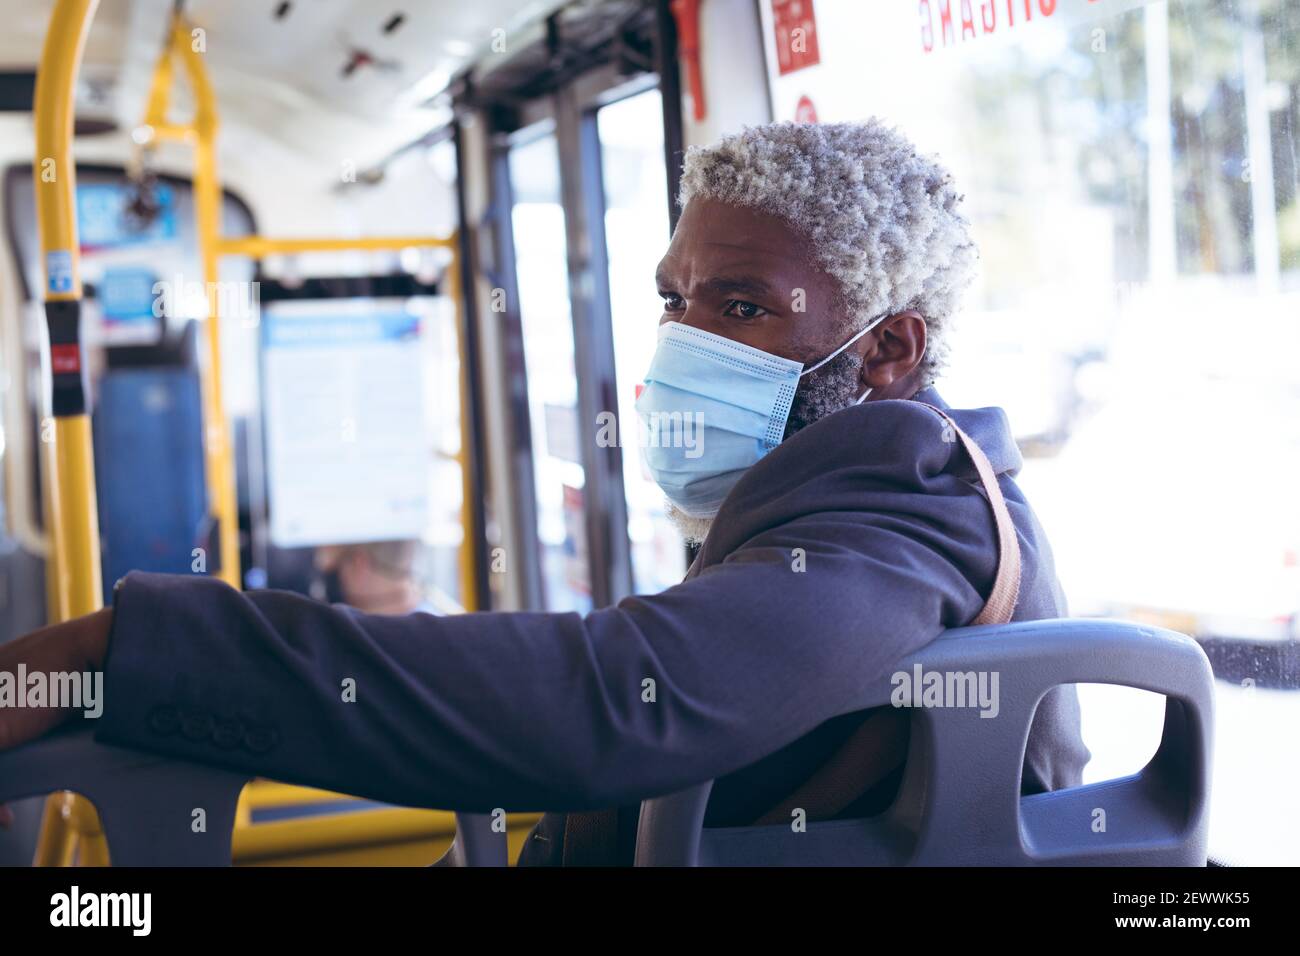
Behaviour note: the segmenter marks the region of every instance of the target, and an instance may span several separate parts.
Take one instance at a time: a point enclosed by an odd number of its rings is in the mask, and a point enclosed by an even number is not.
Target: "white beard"
[[[670,500],[665,502],[667,516],[685,540],[688,545],[695,546],[701,545],[707,536],[713,521],[712,517],[706,518],[687,515],[676,507]]]

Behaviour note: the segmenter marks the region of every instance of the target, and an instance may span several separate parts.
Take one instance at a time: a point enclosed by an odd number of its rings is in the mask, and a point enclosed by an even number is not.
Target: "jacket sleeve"
[[[854,692],[947,627],[970,620],[983,601],[944,550],[952,544],[896,514],[858,514],[850,534],[837,534],[824,514],[764,532],[723,561],[676,587],[588,614],[516,613],[381,617],[276,591],[240,593],[213,579],[134,573],[119,584],[106,667],[105,705],[96,736],[105,741],[383,801],[458,810],[580,810],[624,804],[722,776],[769,754],[851,706]]]

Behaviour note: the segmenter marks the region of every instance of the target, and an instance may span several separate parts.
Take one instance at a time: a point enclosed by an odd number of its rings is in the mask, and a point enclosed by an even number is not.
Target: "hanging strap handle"
[[[790,795],[754,822],[761,826],[788,822],[794,809],[802,809],[809,821],[833,819],[905,761],[909,717],[904,709],[882,707],[873,711],[826,763]],[[947,423],[973,463],[994,516],[998,541],[998,566],[990,595],[972,625],[1009,624],[1018,599],[1021,580],[1021,555],[1016,530],[992,466],[984,452],[941,408],[918,402],[931,409]]]

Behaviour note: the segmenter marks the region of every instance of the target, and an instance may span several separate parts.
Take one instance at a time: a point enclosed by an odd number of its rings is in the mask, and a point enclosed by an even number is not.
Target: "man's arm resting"
[[[808,573],[791,572],[789,549],[775,533],[770,541],[660,594],[588,614],[488,613],[446,617],[376,617],[281,592],[239,593],[212,579],[134,574],[117,591],[99,739],[390,802],[468,810],[575,810],[623,804],[729,773],[789,743],[850,705],[859,687],[978,604],[978,596],[941,556],[919,544],[902,560],[864,564],[839,550],[810,551]],[[893,529],[880,528],[875,548],[909,548]]]

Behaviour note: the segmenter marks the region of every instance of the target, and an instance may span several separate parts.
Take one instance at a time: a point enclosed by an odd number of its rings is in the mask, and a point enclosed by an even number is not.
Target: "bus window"
[[[1300,610],[1300,501],[1282,476],[1300,470],[1300,387],[1294,357],[1300,349],[1300,213],[1296,161],[1300,107],[1300,3],[1295,0],[1204,0],[969,4],[921,3],[875,4],[822,0],[815,8],[817,45],[792,56],[781,19],[764,3],[773,108],[776,119],[854,120],[875,114],[901,126],[924,150],[939,153],[962,185],[984,268],[950,339],[955,361],[939,385],[948,402],[1003,405],[1027,459],[1019,479],[1048,530],[1073,613],[1153,621],[1198,637],[1215,667],[1220,716],[1210,849],[1235,863],[1293,863],[1300,858],[1300,832],[1289,809],[1300,752],[1287,728],[1300,717],[1300,676],[1293,651]],[[1122,738],[1124,719],[1106,694],[1083,690],[1085,733],[1090,742]]]
[[[261,368],[259,399],[265,442],[252,441],[253,450],[265,445],[267,583],[374,610],[410,607],[454,613],[474,601],[464,588],[467,551],[462,525],[461,420],[459,337],[455,305],[448,295],[448,249],[411,247],[402,250],[314,252],[273,258],[262,265],[261,322],[252,332]],[[456,171],[449,141],[407,151],[388,165],[380,182],[345,185],[333,214],[345,234],[449,234]]]
[[[581,461],[573,332],[568,291],[565,230],[557,142],[553,131],[533,129],[511,147],[509,154],[509,169],[514,200],[512,220],[529,397],[542,577],[546,610],[589,610],[592,604],[587,559],[583,496],[585,480]]]
[[[663,153],[661,94],[654,88],[603,107],[597,114],[606,202],[605,228],[609,263],[612,315],[620,422],[636,423],[635,384],[642,380],[656,343],[656,317],[662,310],[652,278],[669,233],[668,212],[664,199],[665,171]],[[680,535],[666,519],[662,492],[649,476],[639,453],[639,443],[623,440],[623,463],[634,580],[636,593],[655,593],[679,582],[686,569]]]

